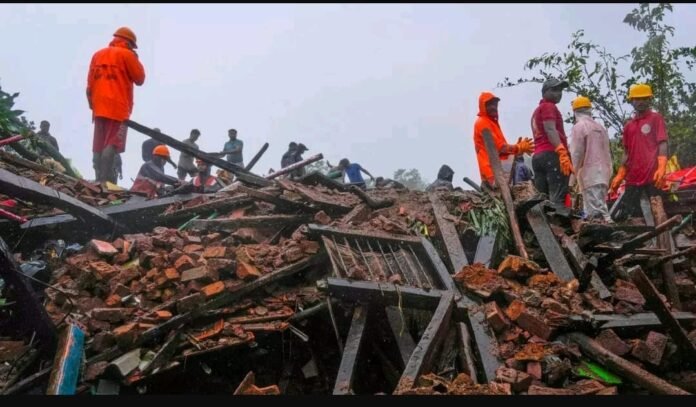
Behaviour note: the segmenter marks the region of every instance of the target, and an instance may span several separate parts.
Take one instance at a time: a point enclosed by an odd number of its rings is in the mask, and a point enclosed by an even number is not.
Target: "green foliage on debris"
[[[621,378],[607,370],[603,366],[587,360],[583,360],[580,365],[576,368],[575,372],[578,376],[596,380],[609,385],[617,385],[622,384]]]
[[[535,74],[512,81],[507,77],[498,86],[509,87],[527,83],[540,83],[551,76],[566,80],[569,84],[568,92],[586,96],[592,100],[594,113],[615,137],[612,141],[612,151],[616,167],[621,157],[622,148],[620,140],[625,123],[634,111],[627,101],[628,88],[635,83],[649,83],[654,93],[653,107],[664,116],[668,130],[671,153],[677,155],[682,166],[696,165],[696,83],[687,79],[694,76],[696,64],[696,46],[674,47],[669,43],[676,29],[663,21],[673,10],[671,3],[641,3],[624,17],[623,23],[644,35],[643,42],[634,46],[625,55],[615,56],[603,46],[585,38],[585,30],[578,30],[573,34],[565,52],[546,52],[525,62],[525,70]],[[573,123],[572,115],[566,118],[566,122]]]
[[[503,247],[507,247],[512,241],[511,236],[509,220],[504,203],[501,199],[488,194],[483,194],[480,203],[474,206],[466,212],[468,223],[468,228],[472,229],[477,235],[481,236],[490,235],[495,232],[499,234],[498,238]]]
[[[15,100],[19,95],[19,93],[15,93],[11,94],[4,91],[0,85],[0,138],[6,138],[18,134],[27,135],[31,131],[33,131],[34,126],[33,122],[29,122],[23,117],[24,111],[14,109]]]

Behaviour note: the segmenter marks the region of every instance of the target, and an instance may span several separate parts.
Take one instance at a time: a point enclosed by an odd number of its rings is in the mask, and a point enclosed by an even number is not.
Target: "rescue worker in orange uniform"
[[[486,128],[490,131],[497,151],[501,160],[505,160],[509,155],[530,154],[534,148],[534,142],[529,138],[519,138],[517,144],[512,145],[507,142],[501,129],[498,120],[498,103],[500,99],[490,92],[482,92],[479,97],[479,108],[478,117],[474,126],[474,142],[482,183],[486,183],[489,188],[493,188],[496,184],[493,172],[483,138],[483,132]]]
[[[641,194],[646,193],[648,197],[660,194],[659,188],[663,185],[668,161],[668,137],[665,121],[661,114],[652,110],[651,105],[653,95],[651,87],[646,84],[634,84],[629,89],[628,99],[636,111],[633,116],[624,126],[622,141],[624,148],[622,163],[610,185],[610,193],[614,193],[625,179],[626,187],[622,201],[626,209],[624,216],[618,215],[619,220],[625,216],[641,216],[639,203]]]
[[[130,191],[145,194],[150,199],[157,197],[165,184],[175,186],[181,185],[181,181],[174,177],[166,175],[164,169],[164,165],[170,158],[170,152],[166,145],[162,144],[155,147],[152,154],[152,159],[142,165]]]
[[[213,193],[218,191],[224,186],[218,178],[212,175],[210,165],[201,159],[196,159],[197,175],[193,178],[192,182],[195,192],[202,193]]]
[[[131,116],[133,105],[133,84],[140,86],[144,83],[145,77],[144,67],[140,62],[135,51],[137,47],[137,39],[133,31],[126,27],[120,27],[114,34],[114,38],[107,47],[96,52],[91,60],[87,81],[86,96],[92,113],[94,125],[93,148],[93,163],[97,181],[102,183],[108,181],[115,183],[113,168],[114,155],[125,152],[127,128],[124,122]]]

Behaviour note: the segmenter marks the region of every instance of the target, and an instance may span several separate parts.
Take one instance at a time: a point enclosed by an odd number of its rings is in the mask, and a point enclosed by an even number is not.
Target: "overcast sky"
[[[540,98],[540,85],[530,84],[508,89],[494,89],[504,77],[519,78],[528,59],[548,51],[563,51],[574,31],[584,27],[587,38],[605,45],[612,52],[627,53],[642,37],[622,21],[635,4],[181,4],[0,5],[0,10],[0,84],[6,92],[21,92],[15,103],[34,123],[47,119],[64,155],[72,159],[83,176],[92,180],[91,147],[93,130],[85,93],[87,71],[92,54],[108,44],[118,26],[132,27],[138,38],[138,53],[146,72],[145,84],[135,89],[135,105],[131,119],[183,140],[193,127],[201,130],[200,148],[206,151],[221,151],[229,128],[237,128],[247,162],[266,141],[271,146],[253,171],[261,174],[279,167],[280,158],[290,141],[302,142],[310,148],[305,157],[320,152],[334,164],[344,157],[359,163],[375,175],[390,176],[399,168],[416,168],[431,182],[443,162],[454,168],[456,186],[464,176],[480,180],[471,136],[480,92],[492,89],[500,98],[501,127],[510,143],[529,134],[529,119]],[[693,45],[696,34],[696,5],[677,3],[666,21],[676,27],[675,45]],[[130,186],[141,164],[140,147],[146,136],[130,129],[124,161],[124,186]],[[565,95],[558,108],[567,113],[572,95]]]

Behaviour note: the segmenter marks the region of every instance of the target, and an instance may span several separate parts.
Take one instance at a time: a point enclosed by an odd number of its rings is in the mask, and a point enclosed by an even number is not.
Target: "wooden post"
[[[512,197],[511,192],[505,178],[497,149],[496,148],[490,130],[484,128],[483,133],[483,137],[490,164],[493,170],[497,186],[500,190],[507,210],[513,237],[519,255],[528,260],[528,255],[522,237],[517,220]]]

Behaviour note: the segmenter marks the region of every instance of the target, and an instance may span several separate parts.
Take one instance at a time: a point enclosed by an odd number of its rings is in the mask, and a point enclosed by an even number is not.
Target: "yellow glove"
[[[555,149],[555,152],[558,154],[559,158],[561,172],[564,176],[568,176],[574,172],[571,160],[568,152],[566,148],[563,144],[559,144]]]
[[[624,179],[626,175],[627,171],[626,167],[623,165],[621,165],[618,170],[617,173],[613,179],[612,179],[609,191],[610,194],[614,194]]]
[[[517,154],[524,154],[522,153],[532,154],[534,150],[535,144],[534,146],[534,141],[530,138],[525,137],[525,138],[520,137],[516,145],[517,149]]]
[[[656,187],[660,188],[662,186],[664,179],[665,174],[666,176],[667,156],[658,156],[658,165],[653,177],[653,180]]]

